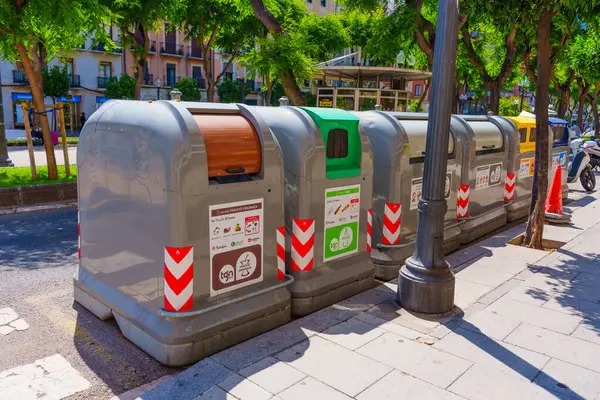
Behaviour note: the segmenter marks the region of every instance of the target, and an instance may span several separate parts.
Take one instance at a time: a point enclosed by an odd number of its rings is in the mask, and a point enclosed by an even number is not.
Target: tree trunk
[[[490,93],[489,100],[489,104],[488,108],[494,115],[498,115],[499,111],[500,97],[500,88],[499,83],[495,80],[490,80],[486,83],[486,87]]]
[[[210,82],[207,78],[207,101],[210,102],[214,102],[215,100],[215,83],[211,80]]]
[[[428,94],[430,87],[431,83],[431,79],[428,79],[426,82],[425,87],[421,96],[418,101],[416,110],[417,112],[421,112],[422,108],[422,105]]]
[[[251,0],[251,5],[255,15],[273,36],[281,35],[288,36],[287,32],[283,28],[281,24],[277,20],[264,5],[262,0]],[[305,98],[296,81],[294,73],[291,69],[282,69],[279,73],[285,94],[293,105],[300,106],[305,106],[306,102]]]
[[[216,85],[214,78],[214,66],[211,54],[210,48],[203,48],[203,54],[205,61],[204,65],[205,69],[205,73],[207,85],[207,102],[214,102],[215,87]]]
[[[536,124],[537,128],[535,158],[535,164],[530,211],[523,243],[525,246],[536,249],[542,249],[544,222],[545,201],[547,196],[548,184],[549,141],[548,118],[549,87],[551,70],[550,65],[550,33],[553,15],[553,11],[544,11],[539,15],[538,24],[537,67],[536,98]]]
[[[50,131],[50,127],[44,103],[44,95],[42,83],[42,66],[40,60],[35,53],[30,56],[29,52],[21,41],[17,41],[15,45],[29,81],[35,110],[39,118],[39,123],[41,127],[43,136],[48,170],[48,178],[55,181],[58,177],[54,148]],[[35,45],[31,51],[36,52]]]
[[[598,107],[598,98],[600,94],[600,84],[598,83],[597,82],[595,90],[593,91],[592,100],[592,111],[594,120],[595,132],[595,137],[598,138],[600,137],[600,125]]]
[[[557,114],[558,118],[560,118],[564,119],[568,110],[569,106],[570,96],[570,88],[565,88],[565,89],[561,94],[558,107]]]
[[[583,116],[585,105],[585,101],[590,87],[591,86],[587,85],[580,84],[580,91],[578,109],[577,124],[582,130]]]
[[[138,24],[135,32],[132,38],[135,45],[134,51],[132,51],[132,54],[135,67],[135,76],[134,99],[139,101],[141,98],[141,92],[145,71],[145,65],[149,48],[149,41],[146,29],[142,24]],[[141,35],[136,34],[140,31]],[[140,38],[141,42],[137,39]]]
[[[291,105],[300,106],[306,106],[306,99],[303,93],[298,86],[294,75],[293,71],[289,70],[285,70],[280,72],[283,89],[286,96],[290,101]]]

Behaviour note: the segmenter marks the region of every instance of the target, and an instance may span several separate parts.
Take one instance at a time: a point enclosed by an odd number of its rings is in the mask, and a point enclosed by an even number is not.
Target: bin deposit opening
[[[204,141],[208,167],[208,177],[216,179],[220,183],[227,183],[238,182],[245,177],[246,181],[252,175],[260,173],[262,165],[262,153],[261,142],[257,132],[254,127],[245,117],[238,115],[194,115],[194,119],[198,125]]]

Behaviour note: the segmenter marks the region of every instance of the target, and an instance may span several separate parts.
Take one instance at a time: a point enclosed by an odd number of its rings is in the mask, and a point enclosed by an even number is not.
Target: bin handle
[[[482,148],[485,149],[494,149],[495,147],[495,145],[483,145]]]
[[[168,311],[162,308],[158,309],[158,315],[173,318],[180,318],[191,317],[207,313],[238,302],[245,300],[273,291],[291,284],[294,280],[293,276],[285,274],[285,281],[279,283],[273,286],[269,287],[238,297],[201,309],[187,312],[176,312]]]
[[[236,168],[226,168],[225,171],[231,174],[238,174],[243,173],[246,171],[244,167],[240,167]]]

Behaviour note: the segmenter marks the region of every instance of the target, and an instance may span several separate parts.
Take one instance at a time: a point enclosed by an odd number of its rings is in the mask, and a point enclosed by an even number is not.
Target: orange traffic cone
[[[545,205],[545,212],[555,214],[563,214],[562,197],[562,168],[559,166],[557,166],[551,186]]]

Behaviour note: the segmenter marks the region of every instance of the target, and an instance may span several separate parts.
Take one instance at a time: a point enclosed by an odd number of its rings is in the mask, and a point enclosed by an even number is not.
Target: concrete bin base
[[[298,274],[311,274],[314,276],[301,280],[296,280],[288,286],[291,293],[292,315],[299,317],[304,316],[367,290],[374,286],[374,270],[373,265],[369,259],[365,260],[362,256],[363,260],[345,265],[341,268],[322,267],[312,271],[299,271]]]
[[[79,272],[79,278],[74,278],[75,300],[99,318],[105,320],[109,318],[109,312],[114,316],[124,336],[159,362],[168,366],[185,366],[289,322],[291,315],[290,294],[285,286],[220,309],[193,316],[178,318],[167,318],[150,311],[116,290],[105,285],[92,276]],[[105,304],[100,298],[116,299],[117,304]],[[101,297],[98,293],[111,295]]]
[[[397,249],[385,249],[379,250],[373,249],[371,255],[375,268],[375,277],[380,280],[387,281],[397,278],[400,269],[408,257],[413,255],[415,243],[411,242],[404,247]],[[461,230],[456,226],[445,230],[444,238],[444,253],[448,254],[458,249],[461,244]]]

